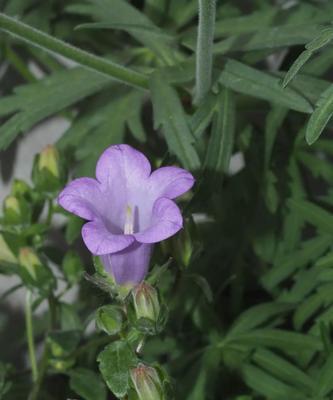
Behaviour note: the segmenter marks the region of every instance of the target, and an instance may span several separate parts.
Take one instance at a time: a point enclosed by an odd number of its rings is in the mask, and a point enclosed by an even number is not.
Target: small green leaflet
[[[305,136],[306,140],[309,145],[313,144],[320,136],[333,114],[333,85],[331,85],[321,96],[316,104],[316,107],[309,120],[306,131]]]
[[[279,79],[256,69],[234,60],[228,60],[220,76],[219,80],[221,84],[238,92],[268,101],[272,103],[280,105],[290,109],[306,113],[311,113],[313,109],[310,103],[302,96],[294,90],[290,88],[283,89],[280,84]]]
[[[152,74],[150,84],[152,99],[154,114],[154,122],[155,130],[162,126],[162,131],[171,153],[176,154],[184,166],[193,170],[198,169],[200,165],[200,161],[197,153],[194,147],[194,138],[189,128],[184,110],[176,91],[164,80],[158,72]]]

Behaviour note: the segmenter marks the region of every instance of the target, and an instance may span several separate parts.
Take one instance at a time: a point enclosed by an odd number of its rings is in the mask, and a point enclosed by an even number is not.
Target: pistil
[[[134,233],[134,221],[132,209],[129,205],[127,205],[126,210],[125,219],[124,230],[124,234],[128,234],[129,235]]]

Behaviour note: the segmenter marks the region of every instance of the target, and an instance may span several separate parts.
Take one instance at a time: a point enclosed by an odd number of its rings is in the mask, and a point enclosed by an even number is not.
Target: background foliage
[[[86,0],[72,1],[1,0],[1,8],[4,13],[88,52],[84,55],[62,42],[54,43],[34,31],[19,31],[19,25],[11,26],[1,17],[1,61],[6,67],[2,80],[0,149],[5,150],[22,134],[49,116],[61,114],[72,123],[57,144],[63,169],[75,176],[93,175],[95,163],[102,150],[111,144],[126,142],[143,151],[155,165],[177,163],[191,170],[198,179],[192,196],[183,200],[187,228],[180,234],[155,250],[151,279],[157,286],[169,310],[168,320],[162,333],[147,339],[143,354],[145,361],[162,365],[172,378],[176,399],[217,399],[324,400],[333,398],[333,359],[331,334],[333,314],[333,199],[332,140],[329,134],[333,107],[332,74],[333,4],[329,1],[217,1],[213,46],[213,66],[210,89],[198,96],[198,65],[207,66],[207,55],[196,51],[198,17],[198,0]],[[32,311],[48,298],[49,310],[34,319],[35,344],[49,343],[39,366],[43,371],[43,380],[31,386],[30,372],[23,369],[26,350],[25,332],[23,328],[5,343],[1,340],[0,399],[27,399],[27,392],[37,390],[41,399],[60,399],[80,396],[84,399],[105,400],[109,395],[98,369],[96,357],[109,341],[121,363],[131,357],[113,338],[95,330],[86,330],[97,308],[111,301],[109,296],[83,278],[83,270],[93,273],[92,260],[83,248],[79,235],[80,221],[67,215],[60,227],[52,224],[54,214],[61,213],[53,200],[62,182],[46,188],[35,178],[33,187],[22,189],[23,182],[14,184],[13,193],[32,213],[25,222],[2,219],[1,235],[15,258],[1,261],[1,274],[21,274],[22,284],[36,290]],[[23,275],[17,261],[21,246],[28,246],[37,252],[45,268],[51,262],[57,266],[34,283]],[[54,279],[65,281],[65,290],[79,285],[79,299],[74,305],[64,302]],[[236,154],[244,159],[244,167],[235,173],[230,173],[230,162]],[[32,59],[46,74],[38,81],[27,65]],[[113,355],[108,361],[116,373],[123,371]],[[49,205],[49,218],[45,221],[39,211]],[[5,79],[15,74],[15,85]],[[2,299],[15,291],[15,287],[5,293]]]

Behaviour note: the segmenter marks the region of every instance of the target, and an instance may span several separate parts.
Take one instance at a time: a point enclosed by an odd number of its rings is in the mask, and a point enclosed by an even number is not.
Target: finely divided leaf
[[[99,91],[107,86],[110,80],[100,75],[85,69],[77,68],[55,73],[39,82],[17,87],[14,95],[0,100],[0,115],[17,110],[17,112],[0,127],[0,149],[6,149],[17,136],[18,134],[26,132],[39,122],[44,119]],[[15,107],[14,99],[16,103]]]

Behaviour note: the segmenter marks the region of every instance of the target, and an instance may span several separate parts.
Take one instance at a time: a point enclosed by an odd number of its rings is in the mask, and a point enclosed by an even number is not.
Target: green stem
[[[30,291],[28,289],[26,296],[25,312],[26,328],[26,332],[29,352],[30,364],[31,364],[32,376],[33,381],[36,382],[38,377],[37,365],[35,351],[33,331],[32,318],[32,307],[31,309],[32,301],[32,295]]]
[[[48,211],[46,219],[46,224],[49,226],[51,224],[53,213],[53,203],[52,199],[48,199]]]
[[[201,101],[211,88],[212,76],[213,46],[216,6],[216,0],[199,0],[199,18],[196,57],[196,83],[194,103],[197,104]]]
[[[129,85],[146,89],[148,88],[148,80],[147,76],[143,74],[122,66],[113,62],[80,49],[47,34],[0,12],[0,29],[5,31],[33,45],[54,53],[61,55],[86,67]]]
[[[38,398],[42,382],[47,369],[48,361],[48,347],[46,343],[45,346],[43,354],[39,364],[39,373],[38,377],[33,386],[28,398],[28,400],[37,400]]]

